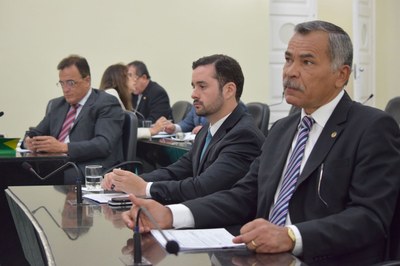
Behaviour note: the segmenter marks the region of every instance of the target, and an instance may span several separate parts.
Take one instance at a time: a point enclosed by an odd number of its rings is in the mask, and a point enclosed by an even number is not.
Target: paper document
[[[99,203],[108,203],[109,200],[111,200],[111,198],[118,197],[126,196],[126,194],[121,192],[122,193],[93,193],[85,194],[82,196],[85,200],[86,199],[92,200]]]
[[[152,136],[152,138],[167,138],[173,136],[175,136],[175,134],[169,134],[165,132],[162,131],[157,134]]]
[[[234,244],[231,240],[235,237],[229,233],[226,229],[222,228],[218,228],[216,229],[201,229],[179,230],[162,230],[168,240],[174,240],[178,242],[182,251],[187,250],[221,249],[230,248],[245,248],[245,244]],[[161,245],[165,246],[166,242],[161,233],[157,230],[151,230],[152,235],[154,236]]]

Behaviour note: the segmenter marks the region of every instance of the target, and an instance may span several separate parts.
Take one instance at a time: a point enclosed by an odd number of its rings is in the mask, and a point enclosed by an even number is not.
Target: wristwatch
[[[293,248],[295,247],[296,241],[296,237],[293,231],[290,227],[287,227],[288,231],[287,232],[290,239],[292,240],[293,244]]]

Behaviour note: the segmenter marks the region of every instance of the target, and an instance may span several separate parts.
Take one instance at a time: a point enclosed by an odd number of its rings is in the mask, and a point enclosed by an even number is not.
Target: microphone
[[[141,236],[139,232],[139,223],[140,215],[142,211],[149,219],[152,224],[161,235],[162,235],[166,242],[166,244],[165,248],[168,253],[178,255],[180,248],[179,244],[174,240],[168,240],[168,239],[159,226],[151,214],[146,208],[142,206],[138,210],[136,218],[136,225],[135,225],[133,238],[134,242],[134,265],[151,265],[146,262],[143,264],[142,259],[141,240]]]
[[[26,170],[31,172],[37,177],[41,180],[45,180],[67,167],[72,166],[73,166],[75,170],[77,175],[76,182],[76,196],[77,204],[82,204],[82,192],[81,173],[76,164],[72,162],[68,162],[63,165],[47,175],[48,176],[42,177],[33,169],[32,165],[25,161],[25,162],[22,163],[22,167]]]
[[[267,105],[270,107],[279,105],[283,103],[284,97],[284,92],[283,90],[282,95],[280,102]]]
[[[373,99],[374,94],[371,93],[367,99],[362,102],[363,105],[367,103],[372,97]]]
[[[1,118],[4,114],[4,112],[2,111],[0,111],[0,116]]]
[[[146,119],[143,114],[138,111],[134,108],[133,107],[133,112],[138,115],[143,119],[141,120],[146,120]]]

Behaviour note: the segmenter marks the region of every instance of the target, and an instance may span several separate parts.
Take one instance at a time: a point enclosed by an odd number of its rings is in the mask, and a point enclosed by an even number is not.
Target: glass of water
[[[92,191],[101,190],[102,172],[102,166],[100,165],[87,165],[85,168],[85,180],[86,188],[88,191]]]

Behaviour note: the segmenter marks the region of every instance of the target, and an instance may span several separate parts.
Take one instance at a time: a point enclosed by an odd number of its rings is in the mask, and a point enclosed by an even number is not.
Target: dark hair
[[[242,70],[238,62],[234,59],[226,55],[219,54],[203,57],[192,63],[192,68],[193,70],[200,66],[214,64],[216,72],[216,79],[218,80],[221,91],[224,85],[229,82],[233,82],[236,86],[236,92],[235,99],[239,102],[241,96],[243,91],[244,82],[244,78]]]
[[[128,64],[128,67],[131,66],[136,68],[136,75],[140,77],[140,76],[147,75],[145,76],[149,79],[151,79],[149,72],[145,64],[141,61],[136,60]]]
[[[108,67],[103,74],[100,84],[99,90],[105,90],[111,88],[115,89],[117,91],[120,98],[123,104],[127,110],[132,110],[131,94],[128,87],[127,83],[128,77],[128,70],[126,65],[120,64],[115,64]]]
[[[63,59],[62,60],[57,66],[57,70],[62,70],[67,67],[74,65],[76,66],[82,78],[86,78],[84,77],[90,76],[90,69],[87,60],[83,57],[76,55],[70,55],[70,56]]]
[[[311,21],[298,24],[295,28],[295,32],[304,35],[314,31],[323,31],[328,33],[328,39],[329,37],[328,46],[329,44],[328,50],[333,70],[337,70],[340,66],[345,65],[352,67],[353,53],[353,46],[350,38],[348,34],[340,27],[328,22],[316,20],[317,21]]]

